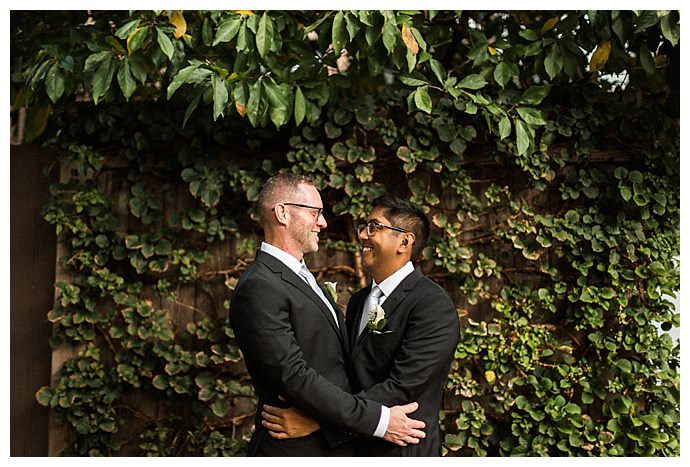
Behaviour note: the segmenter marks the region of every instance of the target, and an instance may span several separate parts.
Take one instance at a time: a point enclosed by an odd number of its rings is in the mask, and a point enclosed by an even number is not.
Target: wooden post
[[[48,187],[57,177],[57,173],[44,174],[43,169],[51,163],[53,156],[36,146],[10,146],[11,167],[10,174],[11,197],[10,224],[11,229],[10,264],[10,346],[11,350],[10,361],[10,426],[10,456],[45,456],[47,452],[49,410],[36,402],[35,394],[38,389],[49,384],[50,374],[50,349],[48,341],[52,329],[45,315],[51,307],[53,298],[52,289],[54,278],[55,236],[54,229],[42,219],[41,211],[48,198]]]

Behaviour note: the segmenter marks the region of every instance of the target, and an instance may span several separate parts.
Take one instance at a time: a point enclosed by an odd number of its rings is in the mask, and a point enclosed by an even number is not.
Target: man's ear
[[[273,212],[276,219],[279,224],[285,225],[287,224],[289,215],[288,216],[288,211],[285,207],[285,206],[281,204],[277,204],[274,209]]]
[[[398,248],[398,252],[402,254],[410,252],[410,254],[414,244],[414,235],[409,233],[403,234],[403,238],[402,238]]]

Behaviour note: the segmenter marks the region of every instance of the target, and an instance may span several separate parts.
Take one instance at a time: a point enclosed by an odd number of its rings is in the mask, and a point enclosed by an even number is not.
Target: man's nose
[[[323,213],[320,213],[319,217],[317,218],[316,225],[322,229],[327,227],[327,222]]]

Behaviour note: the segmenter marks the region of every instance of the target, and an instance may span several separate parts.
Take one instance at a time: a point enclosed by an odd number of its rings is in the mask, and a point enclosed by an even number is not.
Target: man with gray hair
[[[322,428],[307,436],[293,439],[280,439],[269,436],[258,410],[255,422],[255,430],[249,445],[249,456],[309,456],[354,455],[349,441],[352,433],[381,438],[401,446],[418,443],[424,436],[424,422],[411,419],[405,415],[417,409],[416,402],[401,406],[387,407],[377,402],[350,394],[351,387],[346,368],[350,345],[344,320],[339,308],[322,289],[304,263],[303,254],[318,251],[319,232],[327,226],[320,195],[310,178],[293,174],[280,174],[267,181],[259,196],[259,211],[265,237],[255,260],[239,280],[232,297],[230,307],[231,322],[259,400],[259,407],[266,405],[282,407],[294,406],[305,414],[320,421]]]

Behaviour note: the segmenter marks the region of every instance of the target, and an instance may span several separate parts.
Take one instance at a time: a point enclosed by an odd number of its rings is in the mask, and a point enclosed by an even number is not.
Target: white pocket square
[[[382,331],[372,330],[372,333],[377,335],[384,334],[388,334],[394,332],[390,330],[384,331]]]

